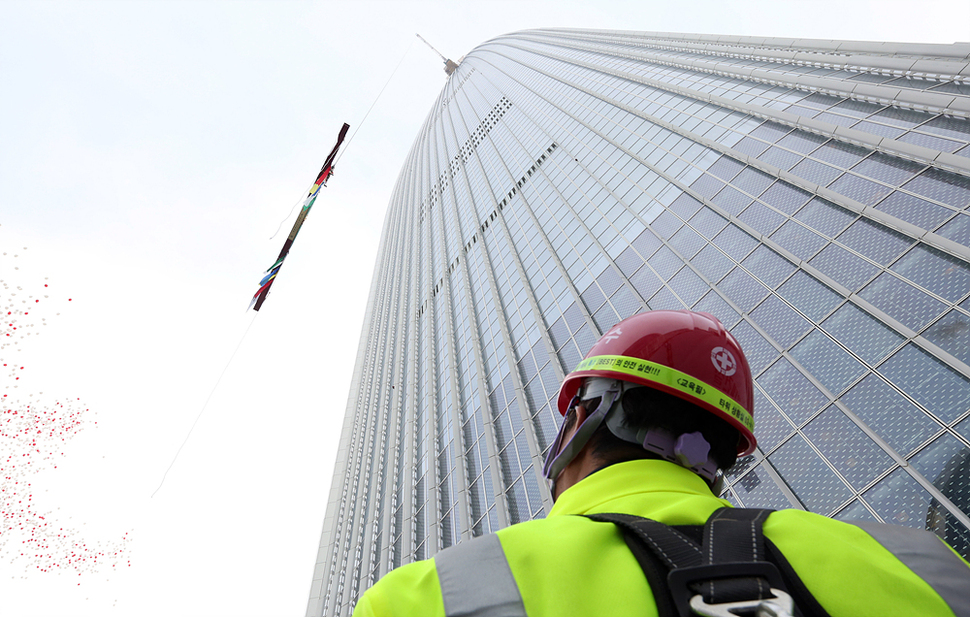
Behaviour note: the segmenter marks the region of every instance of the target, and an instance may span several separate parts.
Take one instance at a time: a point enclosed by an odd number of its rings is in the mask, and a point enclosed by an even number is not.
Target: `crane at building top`
[[[458,68],[458,64],[447,58],[436,49],[426,40],[419,34],[416,33],[416,36],[437,54],[439,55],[444,62],[444,70],[449,77]]]

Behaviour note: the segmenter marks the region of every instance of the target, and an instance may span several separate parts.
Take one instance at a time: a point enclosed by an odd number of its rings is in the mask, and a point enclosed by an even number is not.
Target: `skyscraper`
[[[362,592],[387,571],[471,537],[544,514],[552,503],[539,469],[558,426],[553,404],[559,383],[603,331],[642,310],[690,308],[715,314],[744,346],[756,378],[755,418],[759,449],[729,472],[724,497],[741,506],[805,509],[840,518],[879,520],[933,530],[967,556],[970,544],[970,178],[970,44],[926,45],[580,30],[533,30],[497,37],[471,51],[448,78],[404,164],[388,209],[355,369],[307,615],[347,615]]]

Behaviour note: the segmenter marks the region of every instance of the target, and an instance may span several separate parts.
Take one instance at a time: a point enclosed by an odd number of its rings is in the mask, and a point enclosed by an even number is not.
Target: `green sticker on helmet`
[[[603,370],[629,375],[677,390],[702,401],[718,409],[734,418],[753,433],[754,423],[752,415],[733,399],[707,383],[680,371],[660,364],[632,357],[613,355],[603,355],[587,358],[580,362],[574,371]]]

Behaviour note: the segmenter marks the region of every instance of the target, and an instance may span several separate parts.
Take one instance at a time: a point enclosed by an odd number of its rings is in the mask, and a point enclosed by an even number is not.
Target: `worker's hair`
[[[733,466],[737,459],[737,448],[739,432],[724,421],[707,411],[683,399],[652,388],[635,388],[625,392],[622,400],[625,413],[624,424],[635,430],[650,428],[663,428],[678,436],[682,434],[699,431],[711,445],[711,455],[719,468],[725,470]],[[640,459],[658,459],[660,456],[615,436],[604,423],[593,434],[587,444],[591,449],[592,454],[606,466],[625,461]],[[582,402],[589,413],[600,403],[598,398]],[[575,413],[570,413],[564,421],[568,423],[575,423]]]

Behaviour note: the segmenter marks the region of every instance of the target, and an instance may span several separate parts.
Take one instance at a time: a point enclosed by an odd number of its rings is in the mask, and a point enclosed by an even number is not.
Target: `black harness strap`
[[[771,587],[787,592],[790,587],[796,592],[796,615],[802,614],[797,605],[805,606],[811,615],[826,615],[785,561],[785,577],[772,562],[776,550],[768,551],[761,527],[772,510],[721,508],[709,518],[703,529],[703,541],[699,543],[685,527],[675,528],[649,519],[623,514],[601,514],[587,515],[591,520],[616,524],[644,573],[654,595],[660,617],[690,617],[690,599],[699,593],[708,605],[774,598]]]

